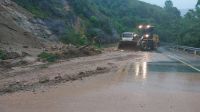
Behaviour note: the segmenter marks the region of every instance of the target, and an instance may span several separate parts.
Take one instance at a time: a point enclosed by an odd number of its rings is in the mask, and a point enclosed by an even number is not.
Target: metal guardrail
[[[172,46],[169,48],[174,48],[172,49],[183,51],[197,55],[200,55],[200,48],[190,47],[186,46],[182,46],[176,45],[178,46]]]

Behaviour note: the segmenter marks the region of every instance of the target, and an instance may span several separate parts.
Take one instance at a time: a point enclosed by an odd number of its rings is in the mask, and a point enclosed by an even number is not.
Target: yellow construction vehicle
[[[155,26],[147,25],[141,25],[137,28],[139,28],[140,36],[140,40],[138,41],[139,45],[142,50],[153,50],[157,49],[157,46],[158,48],[160,42],[159,37],[155,32],[154,30]]]

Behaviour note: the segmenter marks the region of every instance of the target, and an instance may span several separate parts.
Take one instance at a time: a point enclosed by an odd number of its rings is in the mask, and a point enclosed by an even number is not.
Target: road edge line
[[[196,71],[200,72],[200,69],[197,68],[186,62],[185,62],[178,58],[174,56],[169,55],[167,56],[173,59],[177,60],[182,63],[195,70]]]

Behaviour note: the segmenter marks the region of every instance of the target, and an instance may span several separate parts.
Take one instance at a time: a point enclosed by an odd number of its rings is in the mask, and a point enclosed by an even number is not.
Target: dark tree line
[[[200,6],[200,0],[198,0],[198,2],[195,9],[193,9],[189,10],[185,16],[180,20],[179,24],[180,28],[177,33],[178,33],[178,38],[177,43],[183,45],[198,47],[200,47],[200,9],[199,4]]]

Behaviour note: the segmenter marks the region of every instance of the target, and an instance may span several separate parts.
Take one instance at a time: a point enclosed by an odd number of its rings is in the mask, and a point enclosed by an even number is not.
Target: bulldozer
[[[139,24],[138,29],[139,34],[137,34],[133,32],[126,32],[122,33],[122,37],[118,47],[120,49],[125,49],[142,50],[146,51],[151,50],[155,50],[159,45],[159,37],[156,33],[155,35],[154,28],[156,27],[149,25],[140,25]]]
[[[155,30],[154,32],[155,26],[147,25],[140,25],[138,28],[141,35],[140,36],[140,41],[139,39],[138,44],[141,50],[154,50],[158,48],[160,42],[159,37],[155,32]]]

